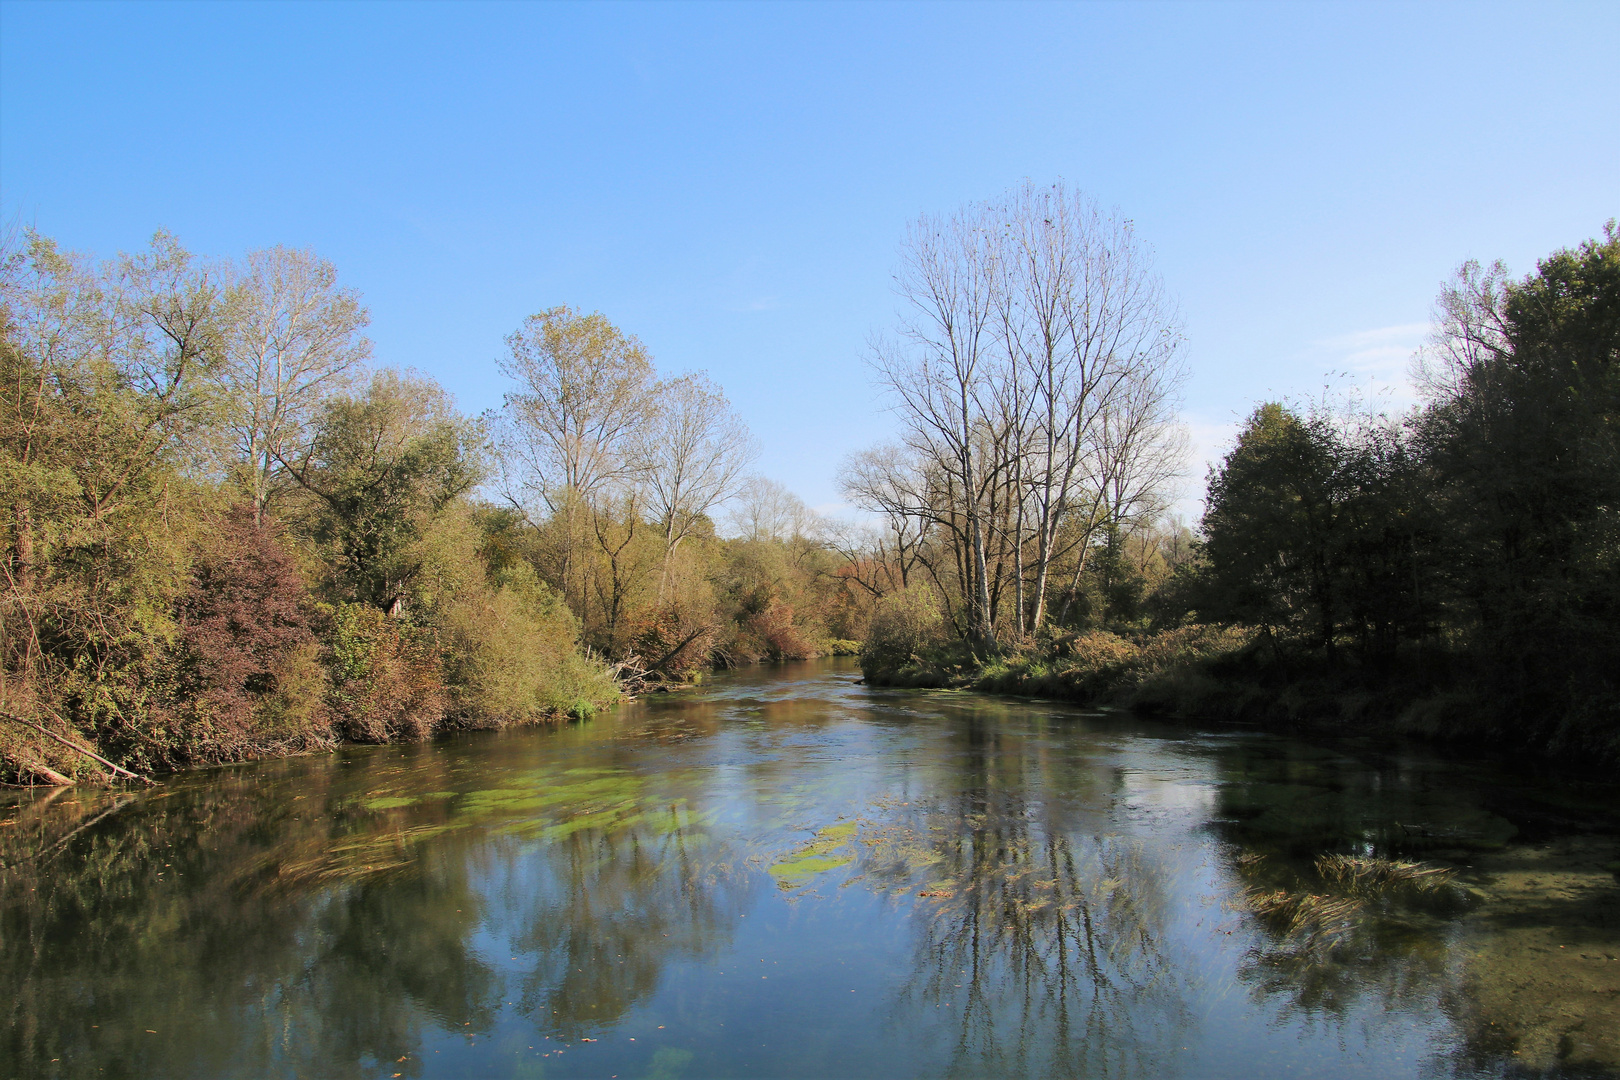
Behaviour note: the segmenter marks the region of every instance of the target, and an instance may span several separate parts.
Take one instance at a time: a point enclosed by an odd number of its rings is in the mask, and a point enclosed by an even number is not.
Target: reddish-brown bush
[[[179,626],[177,700],[189,723],[197,726],[194,760],[222,760],[274,750],[283,752],[326,740],[314,686],[320,676],[313,664],[315,638],[310,626],[308,592],[292,560],[269,524],[255,525],[249,508],[239,507],[212,522],[193,564],[189,586],[176,607]]]
[[[764,610],[747,618],[745,626],[760,638],[765,655],[774,660],[804,659],[816,655],[815,649],[795,622],[794,607],[779,599],[772,599]]]

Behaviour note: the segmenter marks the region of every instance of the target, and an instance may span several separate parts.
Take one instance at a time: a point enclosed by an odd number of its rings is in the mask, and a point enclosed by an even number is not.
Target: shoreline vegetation
[[[190,767],[328,750],[342,744],[419,740],[457,730],[576,720],[648,687],[683,684],[716,667],[850,650],[866,610],[809,510],[779,484],[746,473],[755,445],[719,388],[700,373],[659,378],[643,346],[599,315],[552,307],[524,321],[497,364],[509,381],[503,407],[470,417],[429,377],[372,364],[366,310],[330,264],[310,252],[272,247],[231,262],[202,260],[160,231],[147,250],[98,263],[28,232],[0,243],[0,783],[15,786],[108,782]],[[718,536],[713,513],[734,506],[731,537]]]
[[[469,416],[429,377],[373,364],[364,305],[316,254],[279,247],[209,262],[160,231],[147,250],[100,263],[27,232],[0,243],[0,784],[64,784],[497,726],[580,720],[625,697],[750,662],[855,654],[873,685],[963,688],[1345,734],[1412,735],[1563,759],[1620,762],[1620,231],[1550,255],[1524,278],[1468,262],[1439,295],[1433,339],[1414,361],[1424,405],[1393,417],[1352,396],[1259,404],[1210,478],[1205,514],[1195,529],[1168,512],[1188,448],[1178,409],[1187,373],[1180,320],[1129,220],[1067,188],[1026,186],[913,224],[900,250],[896,331],[874,340],[870,361],[897,419],[895,439],[846,458],[837,482],[866,524],[831,521],[750,468],[759,448],[720,388],[702,372],[660,375],[642,343],[599,315],[556,306],[524,319],[495,364],[508,383],[501,407]]]
[[[1587,763],[1603,768],[1617,757],[1611,745],[1579,741],[1571,745],[1534,741],[1517,713],[1506,710],[1459,674],[1468,668],[1468,657],[1430,655],[1371,670],[1285,652],[1252,627],[1192,624],[1134,639],[1101,630],[1012,646],[993,658],[978,660],[967,649],[948,647],[894,660],[863,653],[862,674],[868,686],[967,691],[1125,709],[1139,715],[1202,723],[1234,724],[1296,735],[1312,733],[1332,738],[1407,738],[1476,751],[1514,753],[1529,749],[1551,762],[1587,758]]]
[[[1205,512],[1196,533],[1164,516],[1166,475],[1181,455],[1171,407],[1180,378],[1179,328],[1126,224],[1063,189],[1026,189],[920,225],[907,240],[900,291],[910,305],[901,336],[877,361],[901,422],[900,442],[854,463],[850,497],[887,521],[898,581],[876,604],[860,662],[876,685],[965,688],[1347,734],[1410,735],[1566,760],[1620,762],[1620,232],[1611,219],[1600,237],[1552,254],[1520,280],[1500,265],[1465,264],[1439,294],[1432,339],[1413,361],[1423,406],[1393,417],[1350,394],[1257,406],[1209,480]]]

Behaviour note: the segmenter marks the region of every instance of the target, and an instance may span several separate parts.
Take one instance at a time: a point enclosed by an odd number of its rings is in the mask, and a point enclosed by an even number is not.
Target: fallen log
[[[107,767],[116,775],[152,785],[156,782],[146,777],[123,768],[82,746],[25,718],[9,712],[0,711],[1,716],[28,727],[67,746]],[[49,773],[62,779],[51,781],[55,783],[70,784],[74,782],[58,773]],[[43,766],[30,765],[31,768],[38,772]],[[45,776],[49,770],[40,774]]]
[[[20,761],[22,768],[42,778],[49,784],[60,787],[72,786],[75,782],[65,775],[56,771],[45,765],[23,757]]]

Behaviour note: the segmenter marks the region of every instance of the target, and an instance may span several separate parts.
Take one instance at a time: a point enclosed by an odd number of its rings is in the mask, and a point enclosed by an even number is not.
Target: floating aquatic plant
[[[781,889],[792,889],[798,887],[817,875],[848,864],[855,859],[849,843],[858,828],[854,822],[823,828],[816,833],[814,839],[791,852],[787,857],[771,865],[768,870]]]

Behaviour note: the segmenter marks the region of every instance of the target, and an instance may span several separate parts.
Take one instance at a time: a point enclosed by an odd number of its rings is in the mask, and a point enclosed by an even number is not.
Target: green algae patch
[[[383,811],[407,807],[429,801],[446,799],[454,797],[456,793],[449,791],[431,792],[415,796],[383,796],[362,800],[361,805],[364,809],[371,811]]]
[[[785,858],[771,865],[768,869],[780,889],[791,889],[799,887],[818,875],[851,863],[855,856],[850,844],[857,828],[855,822],[821,828],[810,842],[796,849]]]
[[[516,816],[551,810],[559,816],[642,800],[645,785],[642,776],[614,771],[586,770],[569,770],[562,774],[552,774],[539,778],[534,786],[506,787],[476,791],[467,794],[460,808],[464,814],[476,817],[491,816]]]

